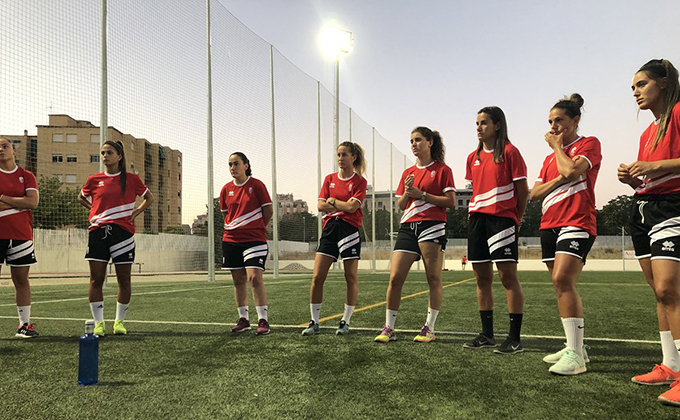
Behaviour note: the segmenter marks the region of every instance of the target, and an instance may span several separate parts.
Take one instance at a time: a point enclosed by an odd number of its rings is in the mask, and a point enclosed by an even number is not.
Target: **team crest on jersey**
[[[24,179],[21,175],[19,178],[20,183],[24,183]]]
[[[571,153],[574,154],[576,150],[576,147],[574,147],[571,149]]]
[[[99,187],[104,187],[104,181],[99,181],[98,186]]]
[[[479,160],[476,160],[473,166],[479,166],[481,164]]]
[[[249,187],[248,194],[251,195],[252,195],[253,189],[252,187]]]
[[[351,191],[352,191],[353,187],[353,183],[350,183],[348,186],[348,190]]]
[[[233,197],[234,195],[234,191],[229,191],[228,194],[228,196]]]
[[[331,182],[329,188],[335,188],[335,183],[333,182]]]
[[[435,169],[434,171],[433,169],[430,174],[431,177],[434,178],[436,173]]]

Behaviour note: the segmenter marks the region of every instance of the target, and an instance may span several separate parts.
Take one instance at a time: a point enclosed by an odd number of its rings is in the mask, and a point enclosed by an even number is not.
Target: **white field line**
[[[148,320],[130,320],[126,319],[124,323],[135,324],[164,325],[210,326],[216,326],[231,327],[234,323],[214,322],[198,322],[176,321]],[[600,337],[587,337],[586,341],[616,342],[623,343],[648,344],[660,344],[660,341],[648,340],[623,339]],[[31,317],[32,320],[62,321],[85,322],[87,318],[42,317]],[[440,335],[447,335],[476,336],[479,332],[441,331],[435,332]],[[535,338],[539,339],[564,340],[564,336],[534,335],[522,335],[523,338]],[[275,324],[271,324],[272,328],[294,329],[299,331],[300,325]],[[379,328],[352,327],[353,331],[378,332]],[[401,329],[394,330],[401,333],[419,333],[421,330]],[[320,328],[330,330],[335,330],[336,326],[320,326]],[[16,319],[16,316],[0,316],[0,319]],[[498,336],[506,336],[506,334],[495,334]],[[107,319],[108,322],[113,322],[113,319]]]

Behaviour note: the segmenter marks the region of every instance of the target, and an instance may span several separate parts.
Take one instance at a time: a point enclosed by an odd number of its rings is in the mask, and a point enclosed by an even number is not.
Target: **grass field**
[[[347,337],[333,335],[343,309],[345,282],[340,275],[331,275],[326,285],[322,317],[337,316],[322,323],[322,333],[313,337],[300,337],[301,325],[308,322],[309,275],[288,275],[267,282],[272,333],[268,336],[234,335],[229,331],[237,317],[229,277],[223,276],[216,283],[182,281],[180,276],[169,277],[167,282],[136,282],[127,322],[128,336],[104,336],[100,342],[100,382],[97,386],[81,387],[76,384],[78,340],[90,315],[85,284],[34,286],[32,316],[41,337],[32,341],[12,339],[17,323],[12,287],[0,287],[0,414],[1,419],[77,419],[88,418],[127,419],[241,418],[342,419],[382,418],[537,419],[680,419],[680,409],[660,405],[655,398],[668,387],[641,387],[630,382],[631,375],[643,373],[661,361],[653,295],[640,273],[583,273],[578,286],[585,305],[586,341],[591,346],[588,373],[574,377],[551,376],[541,357],[563,347],[563,333],[556,306],[553,288],[546,273],[520,272],[526,300],[523,334],[526,353],[510,356],[495,355],[489,350],[466,350],[461,345],[480,329],[472,273],[444,273],[444,304],[436,324],[437,340],[427,345],[410,341],[425,320],[427,300],[425,275],[412,273],[404,288],[404,298],[397,321],[398,341],[383,345],[371,341],[384,321],[384,301],[388,274],[360,274],[359,302]],[[505,294],[497,282],[495,323],[497,335],[508,331]],[[105,288],[106,319],[115,314],[115,287]]]

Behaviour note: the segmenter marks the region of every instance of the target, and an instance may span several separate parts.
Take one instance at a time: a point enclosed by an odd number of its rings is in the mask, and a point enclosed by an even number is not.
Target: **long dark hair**
[[[509,142],[506,118],[503,111],[499,107],[493,106],[488,106],[479,110],[477,114],[485,113],[490,116],[494,124],[500,124],[500,128],[496,133],[496,137],[494,144],[493,160],[495,163],[499,163],[503,161],[506,142]],[[483,143],[480,139],[477,150],[477,160],[480,160],[480,154],[483,148]]]
[[[239,157],[242,161],[244,165],[248,163],[248,167],[246,170],[246,176],[251,176],[252,172],[250,162],[244,153],[240,152],[235,152],[230,155],[230,156],[235,155]]]
[[[114,148],[121,157],[121,159],[118,163],[118,168],[120,173],[119,178],[120,185],[122,193],[124,194],[126,189],[126,173],[127,175],[126,161],[123,144],[119,141],[114,141],[108,140],[102,144],[104,145],[108,145]]]
[[[411,134],[417,132],[423,136],[427,140],[432,141],[431,152],[431,158],[435,161],[442,163],[444,163],[445,155],[445,146],[444,146],[441,134],[437,130],[432,130],[427,127],[422,126],[418,126],[412,130]]]
[[[338,147],[345,147],[349,149],[350,154],[356,157],[355,161],[353,163],[354,170],[357,174],[362,175],[364,174],[367,166],[365,158],[365,154],[363,148],[358,144],[350,141],[346,141],[339,144]]]
[[[670,121],[673,108],[680,100],[680,96],[679,75],[677,70],[670,61],[663,59],[652,59],[641,67],[637,72],[645,72],[645,75],[658,82],[666,78],[666,84],[662,114],[660,118],[659,125],[651,149],[653,151],[666,134]]]

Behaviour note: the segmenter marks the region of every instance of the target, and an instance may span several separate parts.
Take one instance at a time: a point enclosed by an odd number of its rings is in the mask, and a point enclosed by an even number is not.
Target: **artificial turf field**
[[[322,317],[336,317],[322,322],[321,335],[302,338],[300,332],[309,319],[308,293],[311,275],[283,275],[277,280],[266,280],[272,334],[259,337],[250,332],[237,335],[229,332],[237,317],[229,276],[219,276],[217,282],[181,281],[183,276],[167,276],[167,281],[144,282],[133,276],[133,296],[126,322],[127,336],[111,336],[112,321],[107,322],[108,335],[100,340],[99,385],[82,387],[76,384],[78,340],[90,315],[86,284],[33,286],[32,320],[42,337],[30,340],[14,339],[17,323],[12,287],[0,287],[0,414],[1,419],[133,419],[238,418],[294,419],[427,418],[468,419],[680,419],[680,409],[659,404],[655,398],[668,387],[643,387],[630,382],[630,376],[648,371],[661,357],[654,298],[641,273],[609,272],[583,272],[578,285],[585,307],[586,342],[590,345],[588,372],[571,378],[551,375],[541,357],[562,348],[564,339],[552,286],[545,272],[520,272],[526,303],[523,329],[525,353],[509,356],[493,354],[491,349],[469,350],[461,346],[481,329],[471,272],[444,272],[444,304],[436,324],[437,341],[425,345],[411,341],[424,322],[427,306],[426,279],[421,272],[408,276],[396,325],[398,340],[384,345],[372,342],[384,321],[384,302],[388,274],[360,274],[359,300],[348,337],[333,335],[343,309],[345,286],[342,274],[331,274],[326,284]],[[495,329],[500,342],[508,327],[506,299],[500,282],[495,282]],[[108,321],[115,315],[115,284],[105,288],[105,315]],[[251,301],[251,324],[257,320]]]

